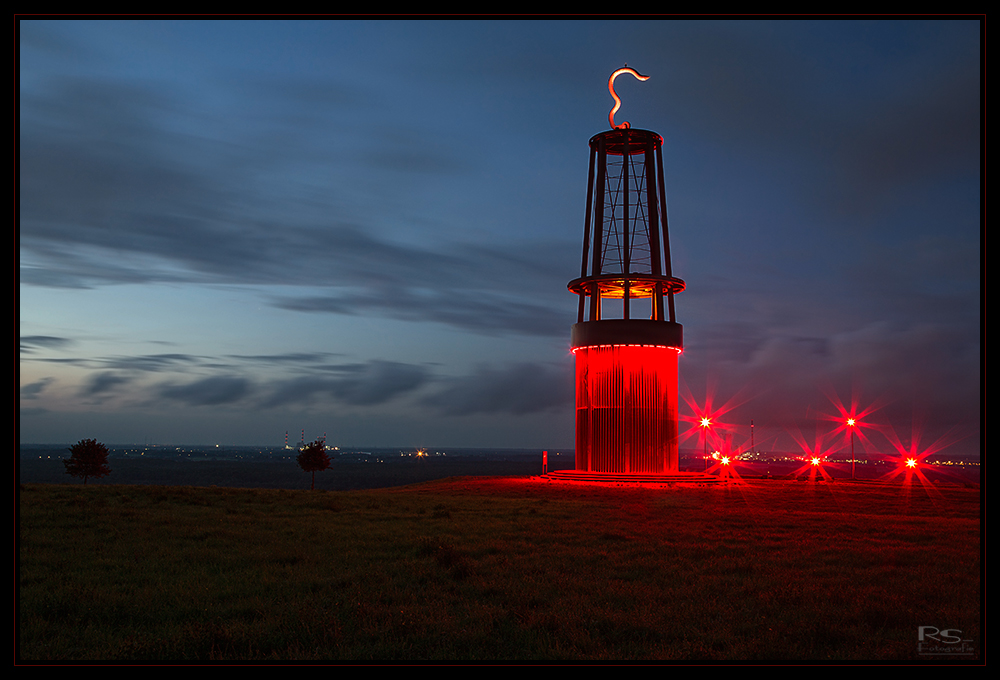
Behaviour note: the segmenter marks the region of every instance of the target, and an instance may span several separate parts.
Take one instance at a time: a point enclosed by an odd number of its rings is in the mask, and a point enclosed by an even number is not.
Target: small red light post
[[[854,439],[854,430],[856,423],[855,418],[848,418],[846,422],[850,429],[851,443],[851,452],[852,460],[851,475],[851,479],[854,480],[855,478],[855,462]]]
[[[708,429],[711,425],[711,421],[708,417],[703,417],[700,424],[704,430],[704,442],[703,457],[705,461],[705,466],[706,472],[708,469],[708,454],[707,450],[708,438]]]

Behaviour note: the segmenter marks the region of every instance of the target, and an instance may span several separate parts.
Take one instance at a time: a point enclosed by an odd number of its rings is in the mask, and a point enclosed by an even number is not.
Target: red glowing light
[[[653,473],[676,472],[678,468],[677,408],[677,353],[669,348],[625,345],[576,348],[576,470],[622,473]]]
[[[893,427],[887,427],[884,433],[894,450],[894,455],[890,454],[887,461],[896,465],[885,477],[891,479],[904,474],[904,483],[910,483],[914,477],[926,488],[932,488],[930,480],[925,476],[924,471],[934,469],[937,474],[948,474],[947,470],[926,462],[928,457],[938,453],[955,443],[961,438],[955,434],[954,430],[948,432],[940,437],[929,446],[922,446],[920,441],[922,437],[922,427],[915,422],[910,433],[909,443],[904,443]]]
[[[811,481],[815,481],[820,478],[827,480],[833,479],[826,468],[835,469],[839,466],[829,461],[828,456],[834,451],[834,447],[824,443],[827,434],[818,429],[812,444],[808,442],[803,434],[797,430],[790,430],[789,433],[801,448],[803,465],[793,473],[795,477],[807,473]]]
[[[683,400],[693,414],[689,415],[683,414],[679,416],[680,420],[690,423],[680,434],[681,443],[695,435],[705,451],[706,457],[710,439],[716,442],[725,438],[725,432],[734,430],[738,427],[731,423],[723,422],[722,417],[746,401],[740,399],[742,392],[731,398],[720,406],[714,406],[714,386],[708,385],[704,402],[700,403],[696,401],[687,386],[683,384],[682,389]]]
[[[608,88],[615,102],[615,104],[609,114],[609,123],[613,129],[630,129],[630,123],[624,122],[617,126],[614,121],[614,116],[621,106],[621,100],[615,91],[614,86],[614,80],[621,74],[627,73],[632,75],[641,81],[649,80],[649,76],[640,75],[635,69],[625,67],[617,70],[609,77]]]
[[[730,463],[730,458],[727,456],[723,456],[721,459],[722,464],[725,465],[729,465]]]
[[[864,409],[860,409],[857,396],[853,396],[848,409],[835,393],[827,392],[827,397],[839,413],[835,416],[827,414],[821,414],[820,419],[831,421],[839,424],[834,432],[844,432],[844,442],[849,442],[852,434],[856,434],[864,447],[870,447],[874,446],[865,434],[866,430],[879,429],[874,423],[864,420],[884,406],[882,400],[878,400]]]

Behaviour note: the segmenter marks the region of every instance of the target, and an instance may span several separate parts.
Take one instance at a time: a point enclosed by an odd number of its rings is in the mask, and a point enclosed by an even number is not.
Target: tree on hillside
[[[87,478],[91,476],[99,478],[110,474],[111,470],[107,463],[109,450],[105,445],[93,439],[83,439],[69,449],[71,457],[63,461],[68,474],[75,477],[82,477],[86,485]]]
[[[321,439],[313,442],[305,446],[300,452],[297,458],[298,465],[305,471],[312,473],[312,481],[311,490],[313,490],[315,485],[315,472],[329,469],[330,460],[326,450],[325,441]]]

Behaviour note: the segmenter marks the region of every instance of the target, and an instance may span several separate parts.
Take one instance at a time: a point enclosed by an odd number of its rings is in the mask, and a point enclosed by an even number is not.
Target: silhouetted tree
[[[326,449],[324,440],[316,440],[303,448],[297,458],[298,465],[305,471],[312,473],[312,479],[311,490],[314,490],[316,472],[325,470],[329,468],[330,462]]]
[[[110,474],[111,470],[107,463],[109,450],[104,444],[92,439],[83,439],[69,449],[72,457],[63,461],[66,468],[66,472],[75,477],[82,477],[86,485],[88,477],[93,476],[99,478]]]

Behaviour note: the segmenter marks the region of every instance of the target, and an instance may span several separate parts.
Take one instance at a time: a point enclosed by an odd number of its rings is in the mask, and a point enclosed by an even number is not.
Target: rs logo
[[[956,644],[961,642],[961,630],[957,629],[939,629],[933,626],[920,626],[918,629],[918,639],[921,641],[930,640],[945,644]]]

